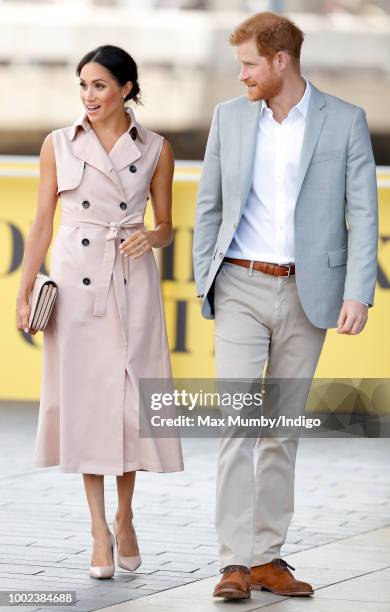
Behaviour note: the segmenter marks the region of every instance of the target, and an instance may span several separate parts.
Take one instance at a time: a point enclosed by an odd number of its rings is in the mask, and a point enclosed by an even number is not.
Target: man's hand
[[[337,332],[342,334],[355,335],[361,332],[365,327],[368,317],[368,307],[364,304],[356,300],[346,299],[344,302],[339,315]]]

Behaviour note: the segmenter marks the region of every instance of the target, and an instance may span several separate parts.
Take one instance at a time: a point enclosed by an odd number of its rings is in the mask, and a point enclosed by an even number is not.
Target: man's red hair
[[[270,59],[279,51],[284,51],[289,53],[299,64],[301,48],[304,38],[303,32],[290,20],[285,17],[269,12],[262,12],[252,16],[236,27],[231,35],[229,40],[232,45],[236,46],[253,39],[257,46],[258,51],[260,55]]]

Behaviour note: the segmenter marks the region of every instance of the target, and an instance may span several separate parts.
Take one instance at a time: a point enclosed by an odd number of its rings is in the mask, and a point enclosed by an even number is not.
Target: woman
[[[70,127],[55,130],[45,138],[40,154],[40,175],[37,212],[27,240],[17,301],[17,327],[27,333],[30,309],[28,296],[51,242],[57,195],[61,198],[61,224],[53,246],[50,273],[59,286],[58,298],[44,334],[42,388],[34,461],[36,467],[59,465],[64,472],[82,473],[92,524],[94,543],[90,575],[97,578],[111,577],[115,570],[113,557],[115,541],[120,568],[135,570],[141,562],[132,520],[131,506],[136,470],[169,472],[183,470],[180,441],[176,438],[143,438],[139,436],[138,403],[138,378],[170,378],[172,374],[158,270],[151,249],[167,246],[172,240],[171,202],[174,160],[171,147],[164,138],[142,127],[124,102],[131,100],[139,104],[138,68],[130,55],[118,47],[106,45],[87,53],[77,66],[76,73],[80,80],[80,96],[85,109],[84,115]],[[104,503],[104,474],[117,476],[118,506],[113,528],[115,539],[107,526]],[[156,228],[147,232],[143,223],[145,208],[151,194]]]

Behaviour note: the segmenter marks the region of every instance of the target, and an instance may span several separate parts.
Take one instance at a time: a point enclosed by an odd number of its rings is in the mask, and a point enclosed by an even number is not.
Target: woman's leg
[[[116,515],[118,546],[119,551],[122,556],[129,557],[135,556],[139,554],[137,543],[136,535],[132,525],[132,520],[133,516],[132,509],[132,500],[135,482],[136,471],[126,472],[121,476],[116,477],[118,497],[118,507]]]
[[[111,540],[110,533],[105,514],[104,489],[104,475],[83,474],[84,485],[87,499],[91,515],[92,527],[91,531],[94,541],[91,566],[105,566],[114,564],[111,551]]]

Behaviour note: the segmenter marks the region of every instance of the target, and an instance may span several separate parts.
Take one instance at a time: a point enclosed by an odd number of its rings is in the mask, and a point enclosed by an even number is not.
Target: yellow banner
[[[2,157],[0,162],[1,203],[0,230],[1,255],[0,260],[1,298],[2,302],[0,327],[2,360],[0,386],[0,399],[20,399],[35,400],[39,398],[40,386],[42,333],[31,336],[17,330],[15,323],[15,303],[25,240],[35,213],[38,173],[37,158],[12,158]],[[173,209],[174,239],[170,246],[162,251],[161,263],[162,285],[174,377],[215,377],[213,343],[213,321],[205,320],[200,313],[200,304],[195,295],[191,253],[197,191],[201,168],[200,164],[177,163],[174,185],[174,204]],[[363,333],[356,336],[338,335],[335,330],[329,330],[316,375],[329,378],[384,378],[390,376],[390,351],[388,315],[390,311],[390,169],[378,168],[380,226],[379,269],[375,305],[369,312],[369,320]],[[149,204],[145,222],[149,228],[153,228],[153,214]],[[45,262],[46,272],[49,268],[50,249]],[[55,229],[59,221],[58,209],[55,220]]]

